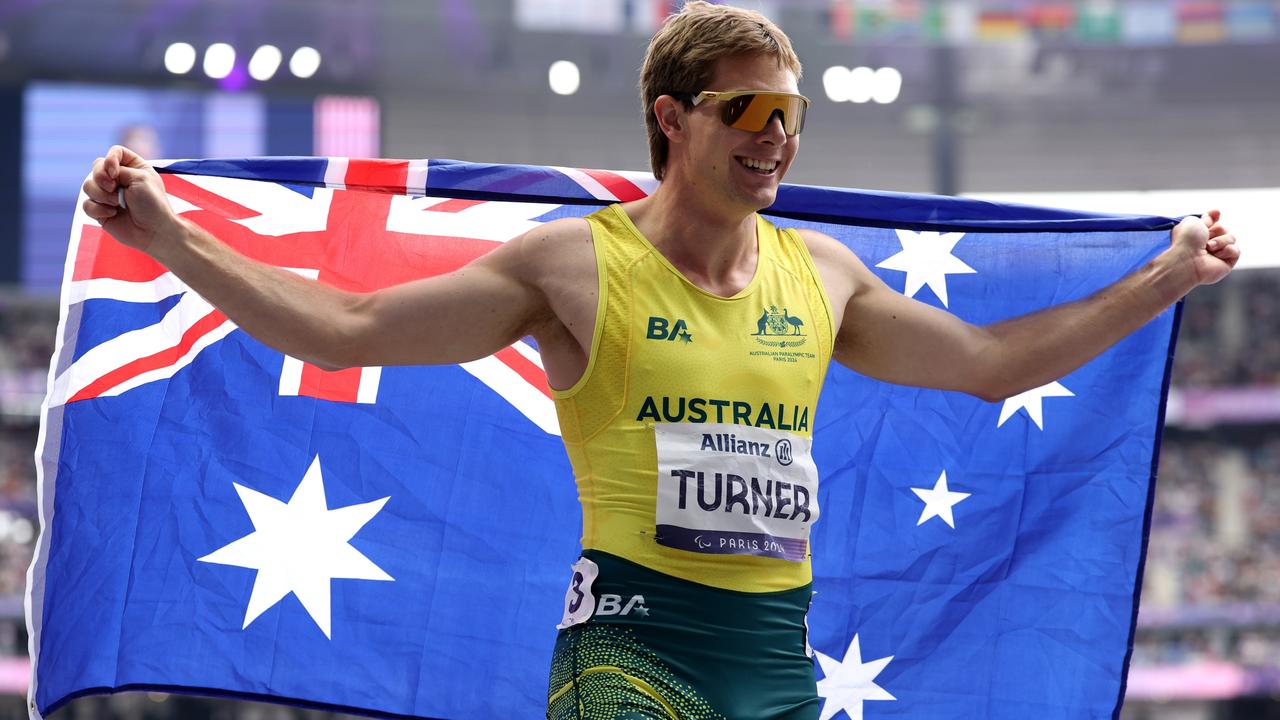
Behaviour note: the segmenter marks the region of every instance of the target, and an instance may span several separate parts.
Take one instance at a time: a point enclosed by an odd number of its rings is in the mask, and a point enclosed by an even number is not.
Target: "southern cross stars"
[[[855,634],[842,660],[837,661],[818,651],[814,651],[824,675],[823,679],[817,681],[817,694],[825,699],[820,715],[820,720],[828,720],[844,709],[851,720],[863,720],[863,702],[873,700],[896,700],[895,697],[876,684],[874,680],[894,657],[890,656],[863,663],[861,654],[859,636]]]
[[[1023,409],[1039,429],[1044,430],[1042,404],[1043,398],[1058,397],[1073,397],[1074,393],[1055,380],[1046,385],[1028,390],[1005,400],[1003,404],[997,426],[1001,426],[1020,409]]]
[[[199,559],[204,562],[249,568],[257,571],[242,627],[246,628],[260,615],[292,592],[327,637],[331,637],[331,583],[334,578],[392,581],[391,577],[347,542],[377,514],[389,498],[328,510],[318,455],[287,503],[234,483],[235,488],[255,528],[253,532]]]
[[[950,274],[967,274],[977,272],[953,255],[952,250],[965,233],[914,232],[906,230],[896,230],[903,250],[877,264],[876,267],[907,272],[903,294],[913,298],[926,284],[942,303],[944,307],[948,306],[946,276]]]
[[[944,469],[932,489],[916,488],[910,488],[925,504],[917,524],[921,525],[933,517],[939,517],[951,527],[955,528],[953,509],[956,504],[969,497],[970,493],[965,493],[950,491],[947,485],[946,471]]]

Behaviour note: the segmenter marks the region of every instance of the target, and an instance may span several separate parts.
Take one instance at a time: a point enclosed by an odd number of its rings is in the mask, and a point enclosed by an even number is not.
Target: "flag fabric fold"
[[[28,589],[33,719],[85,694],[130,689],[180,690],[405,717],[438,718],[534,717],[543,713],[550,654],[580,531],[576,492],[536,347],[525,339],[483,360],[458,366],[359,368],[330,373],[259,344],[148,256],[121,246],[77,211],[66,266],[59,328],[37,454],[42,529]],[[1178,311],[1174,307],[1077,371],[1003,402],[874,382],[833,364],[814,424],[822,516],[813,535],[815,591],[809,622],[824,718],[1097,718],[1118,716],[1131,643]],[[452,270],[541,223],[645,196],[657,185],[648,174],[432,160],[262,158],[170,162],[160,169],[175,210],[248,256],[345,289],[364,292]],[[781,226],[813,227],[843,241],[893,289],[977,323],[990,323],[1086,296],[1137,269],[1168,245],[1173,219],[1102,215],[961,199],[785,185],[767,216]]]

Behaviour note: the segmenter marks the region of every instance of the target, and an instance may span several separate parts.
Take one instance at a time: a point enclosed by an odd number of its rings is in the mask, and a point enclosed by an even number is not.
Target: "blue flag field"
[[[60,322],[38,449],[41,532],[30,576],[31,717],[40,718],[85,694],[147,689],[260,699],[394,717],[475,719],[543,716],[550,656],[581,531],[576,489],[535,345],[524,339],[484,360],[452,366],[364,368],[327,372],[254,341],[153,259],[120,245],[77,211],[64,276]],[[1107,352],[1066,377],[1002,402],[873,382],[833,363],[814,422],[821,516],[811,539],[816,593],[808,621],[824,718],[993,718],[1053,720],[1118,717],[1130,652],[1178,310],[1172,308]],[[567,168],[333,158],[177,161],[160,168],[174,209],[248,256],[348,290],[365,291],[451,271],[538,224],[644,196],[656,186],[650,175]],[[1140,267],[1168,245],[1174,219],[1110,216],[947,198],[785,185],[767,216],[778,225],[814,227],[843,241],[893,289],[982,325],[1084,297]]]

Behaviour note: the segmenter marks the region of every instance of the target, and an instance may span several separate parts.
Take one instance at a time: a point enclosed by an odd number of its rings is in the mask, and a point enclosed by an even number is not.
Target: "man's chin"
[[[764,189],[751,194],[752,204],[756,211],[763,210],[773,205],[776,200],[777,191],[777,187],[775,186],[770,188]]]

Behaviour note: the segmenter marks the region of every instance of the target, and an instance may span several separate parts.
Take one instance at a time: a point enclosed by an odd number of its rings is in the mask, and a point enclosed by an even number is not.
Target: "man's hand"
[[[82,187],[88,198],[82,205],[87,215],[101,224],[107,232],[124,244],[149,253],[156,238],[180,222],[169,205],[163,184],[158,174],[145,160],[124,146],[113,146],[105,156],[95,161],[90,176]],[[122,188],[126,207],[120,207],[119,199]]]
[[[1235,266],[1241,254],[1235,238],[1220,222],[1220,211],[1215,209],[1198,218],[1187,217],[1175,227],[1172,234],[1172,245],[1169,252],[1174,254],[1181,263],[1188,263],[1195,285],[1213,284],[1225,277]]]

